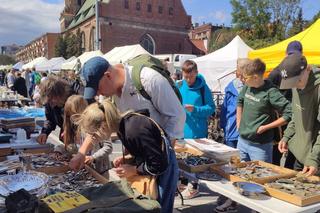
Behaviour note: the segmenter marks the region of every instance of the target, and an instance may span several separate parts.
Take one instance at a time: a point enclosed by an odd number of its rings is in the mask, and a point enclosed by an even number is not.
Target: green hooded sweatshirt
[[[288,123],[291,119],[292,112],[290,102],[280,93],[279,89],[274,86],[271,81],[265,80],[264,85],[258,88],[244,86],[238,97],[238,106],[242,106],[243,110],[239,129],[239,133],[241,137],[250,141],[256,143],[262,144],[272,142],[274,141],[274,129],[271,129],[261,134],[257,134],[257,131],[260,126],[268,124],[275,120],[275,111],[278,111]]]
[[[293,114],[292,119],[284,133],[282,141],[288,142],[289,150],[293,153],[297,160],[307,166],[313,166],[317,168],[320,164],[320,112],[320,94],[319,90],[320,80],[320,71],[318,70],[310,73],[310,75],[306,86],[304,90],[296,89],[292,89],[293,94],[292,101],[292,108]]]

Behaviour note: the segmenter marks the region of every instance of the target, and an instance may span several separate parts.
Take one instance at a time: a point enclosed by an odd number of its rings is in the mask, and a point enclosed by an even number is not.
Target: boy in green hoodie
[[[320,75],[319,70],[313,69],[308,65],[305,57],[298,53],[287,56],[279,66],[281,70],[282,78],[280,89],[288,89],[292,88],[292,107],[293,117],[284,133],[284,135],[278,146],[280,152],[285,152],[289,150],[293,153],[297,160],[294,168],[309,176],[316,174],[320,163],[320,94],[319,90],[320,80]]]
[[[274,138],[274,128],[284,125],[291,120],[291,106],[289,102],[269,80],[264,80],[263,77],[265,70],[265,64],[260,59],[256,59],[249,62],[248,63],[244,70],[243,77],[245,85],[240,94],[238,99],[237,114],[237,126],[239,129],[239,138],[237,147],[240,151],[240,156],[242,161],[259,160],[271,163],[272,161],[272,149]],[[273,120],[273,115],[275,110],[283,115],[278,120]]]

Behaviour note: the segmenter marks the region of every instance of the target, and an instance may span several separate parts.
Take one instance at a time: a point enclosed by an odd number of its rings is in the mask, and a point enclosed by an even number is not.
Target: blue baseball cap
[[[84,98],[88,100],[89,100],[93,99],[97,92],[100,79],[102,78],[104,74],[110,66],[109,62],[105,59],[102,57],[93,57],[86,62],[83,67],[81,73],[82,80],[83,80],[85,85],[84,94]]]
[[[291,55],[291,54],[295,53],[299,52],[298,53],[302,54],[303,48],[301,42],[295,40],[295,41],[290,42],[287,47],[286,51],[287,55]]]

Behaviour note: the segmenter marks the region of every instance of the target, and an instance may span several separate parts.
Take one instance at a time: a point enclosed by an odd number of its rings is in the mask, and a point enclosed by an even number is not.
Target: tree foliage
[[[8,65],[15,64],[16,62],[14,58],[8,55],[0,54],[0,65]]]
[[[208,51],[209,53],[221,48],[228,44],[236,35],[236,33],[234,30],[226,28],[224,28],[222,29],[216,30],[211,36],[209,45],[208,46]]]
[[[76,33],[77,34],[71,34],[67,32],[64,36],[60,36],[56,44],[55,49],[55,55],[58,57],[63,56],[61,57],[68,58],[69,58],[73,56],[77,56],[76,57],[82,54],[81,43],[82,42],[81,37],[81,33],[79,28]]]
[[[259,48],[274,44],[284,39],[288,36],[289,26],[294,26],[294,29],[290,29],[290,33],[296,33],[301,31],[302,15],[302,11],[300,8],[300,0],[230,0],[233,9],[232,16],[232,22],[235,29],[246,42],[253,48]]]

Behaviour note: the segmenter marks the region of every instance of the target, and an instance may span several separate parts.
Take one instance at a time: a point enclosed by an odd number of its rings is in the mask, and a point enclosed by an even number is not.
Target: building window
[[[152,5],[150,4],[148,4],[147,9],[150,14],[152,11]]]
[[[146,50],[150,53],[153,54],[155,54],[155,44],[154,39],[150,36],[152,35],[146,34],[143,36],[142,37],[140,41],[140,45]]]
[[[170,7],[169,10],[169,15],[173,15],[173,7]]]
[[[139,11],[141,10],[141,3],[140,2],[136,2],[136,10]]]
[[[90,51],[94,51],[95,49],[95,41],[96,43],[95,34],[95,28],[93,27],[90,32],[90,38],[89,49]]]
[[[124,0],[124,7],[125,9],[129,9],[129,0]]]
[[[81,53],[85,52],[85,34],[83,31],[81,34]]]
[[[164,7],[160,6],[158,8],[158,13],[161,14],[163,13],[163,8]]]

